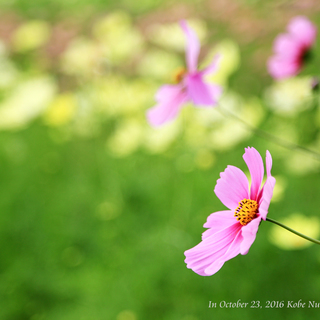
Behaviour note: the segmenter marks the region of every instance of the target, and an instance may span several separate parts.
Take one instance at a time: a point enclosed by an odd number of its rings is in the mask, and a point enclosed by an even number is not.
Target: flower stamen
[[[185,75],[187,72],[188,71],[184,68],[180,68],[176,70],[173,75],[173,79],[175,83],[180,83],[183,79]]]
[[[246,225],[255,218],[257,217],[258,209],[258,205],[256,201],[254,200],[247,199],[243,199],[243,200],[239,202],[239,205],[236,210],[234,215],[241,224],[241,225],[245,226]]]

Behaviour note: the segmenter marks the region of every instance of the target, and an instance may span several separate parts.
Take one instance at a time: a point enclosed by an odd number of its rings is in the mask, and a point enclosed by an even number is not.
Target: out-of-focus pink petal
[[[244,159],[248,167],[251,177],[250,199],[253,200],[257,200],[258,198],[260,187],[263,179],[264,173],[264,167],[262,158],[258,151],[255,148],[251,147],[252,148],[248,147],[249,148],[245,148],[245,154],[243,155],[243,159]]]
[[[188,70],[191,74],[197,71],[198,58],[200,50],[200,44],[197,36],[193,29],[190,28],[187,23],[184,20],[180,22],[180,24],[185,34],[187,39],[186,52],[186,58]]]
[[[195,272],[201,275],[205,276],[212,275],[214,273],[204,271],[209,267],[214,264],[226,254],[233,243],[235,239],[240,232],[242,226],[238,223],[237,223],[225,229],[218,232],[202,241],[198,245],[191,249],[186,251],[185,252],[187,267],[191,269]],[[220,269],[223,264],[225,260],[222,259],[222,263],[219,269]],[[215,265],[214,268],[218,268]],[[215,272],[219,270],[217,269]]]
[[[302,62],[285,59],[280,58],[276,56],[274,56],[269,59],[267,64],[268,70],[271,76],[276,79],[282,79],[297,75],[299,72],[301,68],[301,63]]]
[[[208,236],[225,228],[237,222],[233,211],[225,210],[226,211],[221,211],[213,213],[207,218],[207,222],[205,223],[203,227],[206,228],[211,228],[207,230],[202,234],[202,240],[203,240]]]
[[[256,234],[258,230],[260,222],[261,222],[261,217],[257,217],[257,218],[253,220],[249,223],[246,225],[242,227],[242,233],[243,239],[240,246],[240,253],[243,255],[247,254],[250,248],[256,237]]]
[[[236,256],[240,253],[240,249],[241,243],[243,239],[241,232],[241,228],[239,228],[239,230],[234,234],[234,238],[232,242],[229,246],[227,251],[220,257],[216,259],[213,263],[204,270],[204,273],[208,275],[212,275],[215,273],[220,270],[224,263],[229,260]]]
[[[201,71],[200,70],[200,74],[204,76],[205,75],[209,75],[213,73],[217,70],[219,62],[221,58],[221,56],[220,54],[216,54],[213,58],[212,62],[205,68]]]
[[[220,179],[218,179],[214,191],[217,196],[224,205],[228,208],[233,211],[238,207],[240,201],[244,199],[249,199],[249,193],[248,180],[246,176],[239,168],[232,166],[227,166],[224,172],[220,173]]]
[[[152,108],[147,111],[147,118],[151,125],[155,126],[159,126],[166,122],[171,120],[176,117],[181,107],[187,100],[187,96],[180,85],[163,85],[158,91],[156,95],[156,99],[158,100],[158,104]]]
[[[213,106],[214,102],[211,94],[210,89],[207,84],[205,84],[201,76],[201,75],[196,73],[196,74],[191,75],[187,75],[185,79],[185,83],[187,88],[188,95],[195,105],[200,106]]]
[[[287,28],[290,34],[292,35],[303,44],[307,48],[312,46],[316,39],[317,32],[317,28],[315,26],[310,20],[305,17],[301,16],[300,16],[293,18],[290,22]]]
[[[223,88],[221,86],[213,84],[207,84],[208,87],[211,93],[211,96],[213,101],[213,105],[215,105],[217,104],[220,97],[223,91]]]
[[[288,34],[281,34],[276,37],[276,38],[274,42],[274,47],[273,47],[275,54],[280,56],[283,60],[288,59],[295,60],[300,57],[301,51],[301,44],[292,36]]]

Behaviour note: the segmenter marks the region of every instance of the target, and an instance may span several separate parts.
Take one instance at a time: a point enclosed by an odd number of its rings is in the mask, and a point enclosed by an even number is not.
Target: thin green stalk
[[[270,218],[266,218],[266,221],[268,221],[278,225],[295,234],[305,239],[317,244],[320,244],[320,241],[309,237],[288,227],[281,223]]]
[[[227,117],[231,117],[230,116],[239,121],[250,130],[257,135],[263,138],[273,142],[285,148],[292,150],[299,150],[305,152],[309,154],[316,159],[320,161],[320,154],[317,152],[300,145],[290,142],[275,136],[267,132],[253,126],[248,123],[242,119],[240,118],[230,111],[222,108],[217,108],[218,111],[222,114]]]

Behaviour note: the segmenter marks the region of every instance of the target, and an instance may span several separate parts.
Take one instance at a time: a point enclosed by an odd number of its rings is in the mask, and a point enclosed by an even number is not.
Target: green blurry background
[[[240,122],[213,109],[184,108],[177,120],[158,129],[151,128],[146,122],[145,111],[154,105],[154,94],[159,86],[170,81],[175,70],[184,65],[184,37],[177,22],[186,18],[198,34],[202,43],[201,60],[205,65],[217,51],[222,54],[220,69],[210,80],[225,86],[220,108],[231,111],[246,122],[282,138],[320,152],[320,123],[319,98],[310,88],[311,77],[319,74],[320,49],[315,47],[314,58],[299,77],[276,83],[268,76],[265,65],[272,52],[273,39],[295,15],[304,14],[320,27],[320,5],[315,1],[268,1],[250,0],[204,1],[104,0],[55,1],[49,0],[1,0],[0,7],[0,320],[80,320],[95,319],[138,320],[161,319],[172,320],[233,319],[240,316],[246,319],[304,319],[318,317],[320,309],[244,309],[208,308],[209,302],[258,301],[265,307],[267,301],[320,301],[320,249],[266,222],[261,224],[257,238],[248,255],[229,260],[213,277],[201,277],[185,267],[183,252],[199,243],[207,215],[224,208],[213,192],[218,175],[229,164],[237,166],[248,173],[242,158],[245,146],[255,146],[264,157],[267,148],[274,159],[273,173],[277,179],[275,195],[269,209],[269,216],[313,237],[319,237],[319,162],[306,153],[285,149],[254,134]]]

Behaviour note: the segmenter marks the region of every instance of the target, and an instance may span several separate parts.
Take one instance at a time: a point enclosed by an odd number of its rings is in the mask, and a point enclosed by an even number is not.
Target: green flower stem
[[[250,130],[258,136],[267,140],[271,141],[276,144],[288,149],[293,150],[297,150],[302,151],[309,154],[314,158],[320,161],[320,154],[317,152],[300,145],[296,144],[275,136],[267,132],[253,126],[248,123],[242,119],[240,118],[232,112],[228,110],[221,108],[218,107],[217,110],[226,117],[232,117],[240,122]]]
[[[270,218],[266,218],[266,221],[268,221],[278,225],[299,236],[314,243],[319,244],[320,244],[320,241],[309,237],[303,234],[292,229],[281,223]]]

